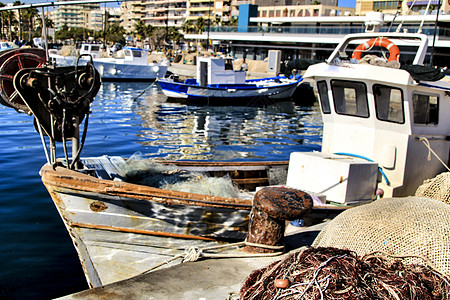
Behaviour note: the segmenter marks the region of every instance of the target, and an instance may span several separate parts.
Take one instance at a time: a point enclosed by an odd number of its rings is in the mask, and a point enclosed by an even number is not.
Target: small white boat
[[[183,99],[189,103],[202,104],[207,103],[211,105],[244,105],[266,103],[272,103],[278,101],[285,101],[290,99],[302,80],[300,76],[292,78],[287,78],[284,76],[278,76],[266,78],[246,80],[246,71],[241,71],[233,70],[232,58],[207,57],[200,57],[197,61],[197,75],[195,80],[190,78],[180,83],[175,76],[160,79],[158,82],[164,94],[170,98]]]
[[[122,51],[123,53],[123,58],[105,57],[101,56],[101,45],[97,44],[83,44],[80,50],[80,56],[65,56],[58,54],[53,51],[50,52],[50,59],[60,66],[74,66],[75,64],[84,65],[92,57],[93,62],[103,81],[151,81],[165,76],[169,63],[158,63],[148,62],[148,51],[143,49],[130,47],[124,47]]]

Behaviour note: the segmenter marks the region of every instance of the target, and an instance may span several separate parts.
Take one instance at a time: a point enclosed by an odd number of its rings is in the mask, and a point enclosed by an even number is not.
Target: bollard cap
[[[264,187],[255,194],[253,204],[255,209],[265,212],[272,218],[286,220],[294,220],[300,218],[311,211],[313,204],[313,199],[309,194],[297,189],[286,187]]]

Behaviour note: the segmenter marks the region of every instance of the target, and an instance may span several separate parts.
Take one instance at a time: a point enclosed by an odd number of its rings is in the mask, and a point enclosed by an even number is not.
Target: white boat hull
[[[162,64],[152,63],[146,65],[126,63],[123,59],[103,58],[93,59],[94,65],[103,80],[110,81],[151,81],[165,76],[168,67]],[[77,57],[73,56],[66,56],[51,54],[51,59],[59,66],[74,66],[77,62]],[[80,59],[78,63],[83,66],[88,61],[85,59]]]

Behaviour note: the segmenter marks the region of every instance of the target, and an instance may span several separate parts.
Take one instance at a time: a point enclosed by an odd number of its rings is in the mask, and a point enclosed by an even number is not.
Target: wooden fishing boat
[[[241,192],[234,198],[156,188],[127,182],[120,166],[126,163],[121,157],[104,157],[82,159],[83,169],[70,170],[62,166],[45,165],[40,172],[44,184],[48,190],[72,238],[79,255],[90,286],[98,286],[135,276],[177,255],[183,254],[187,247],[202,247],[245,240],[255,187],[285,182],[288,162],[215,162],[193,161],[159,161],[159,163],[174,165],[179,170],[200,173],[204,176],[218,177],[229,176],[234,184],[238,186]],[[329,206],[315,208],[316,215],[321,217],[334,216],[343,208]]]

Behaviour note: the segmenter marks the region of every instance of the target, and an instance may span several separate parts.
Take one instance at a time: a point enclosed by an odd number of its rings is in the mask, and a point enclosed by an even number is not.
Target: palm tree
[[[21,9],[18,9],[18,23],[19,31],[19,35],[18,39],[21,40],[22,38],[22,28],[21,23],[22,25],[21,13]],[[14,1],[13,6],[19,6],[25,4],[19,1]]]
[[[113,24],[109,26],[108,27],[106,31],[106,39],[114,43],[119,43],[124,44],[125,42],[125,40],[123,36],[125,33],[125,29],[121,26],[118,24]]]
[[[38,10],[35,8],[31,7],[24,10],[23,16],[27,19],[28,25],[28,40],[30,41],[32,40],[33,32],[33,21],[38,15]],[[41,22],[42,24],[42,21]]]
[[[3,34],[4,24],[4,20],[3,11],[1,11],[0,14],[0,39],[3,39]],[[5,5],[4,3],[0,2],[0,7],[4,7]]]
[[[197,18],[195,25],[195,29],[196,33],[202,34],[201,33],[205,30],[206,24],[205,19],[202,18],[202,17],[198,17],[200,18]]]
[[[194,25],[192,20],[188,20],[184,22],[181,27],[182,31],[186,34],[190,33],[194,31]]]
[[[13,40],[12,31],[13,33],[12,28],[13,24],[15,21],[15,14],[10,10],[3,12],[3,15],[6,20],[8,25],[7,26],[9,29],[9,34],[8,36],[10,41],[12,41]]]
[[[138,37],[142,40],[145,39],[147,32],[147,28],[144,21],[143,20],[139,20],[138,22],[134,24],[135,35],[140,36]]]
[[[36,31],[39,37],[43,35],[42,27],[43,29],[42,22],[42,18],[37,18],[37,22],[38,24],[36,28],[37,29]],[[45,27],[48,28],[54,28],[54,24],[53,20],[48,18],[49,17],[45,17]]]
[[[171,27],[169,27],[169,39],[172,41],[173,45],[173,50],[175,50],[175,44],[177,44],[178,46],[179,42],[183,39],[183,36],[178,29],[173,26]]]

